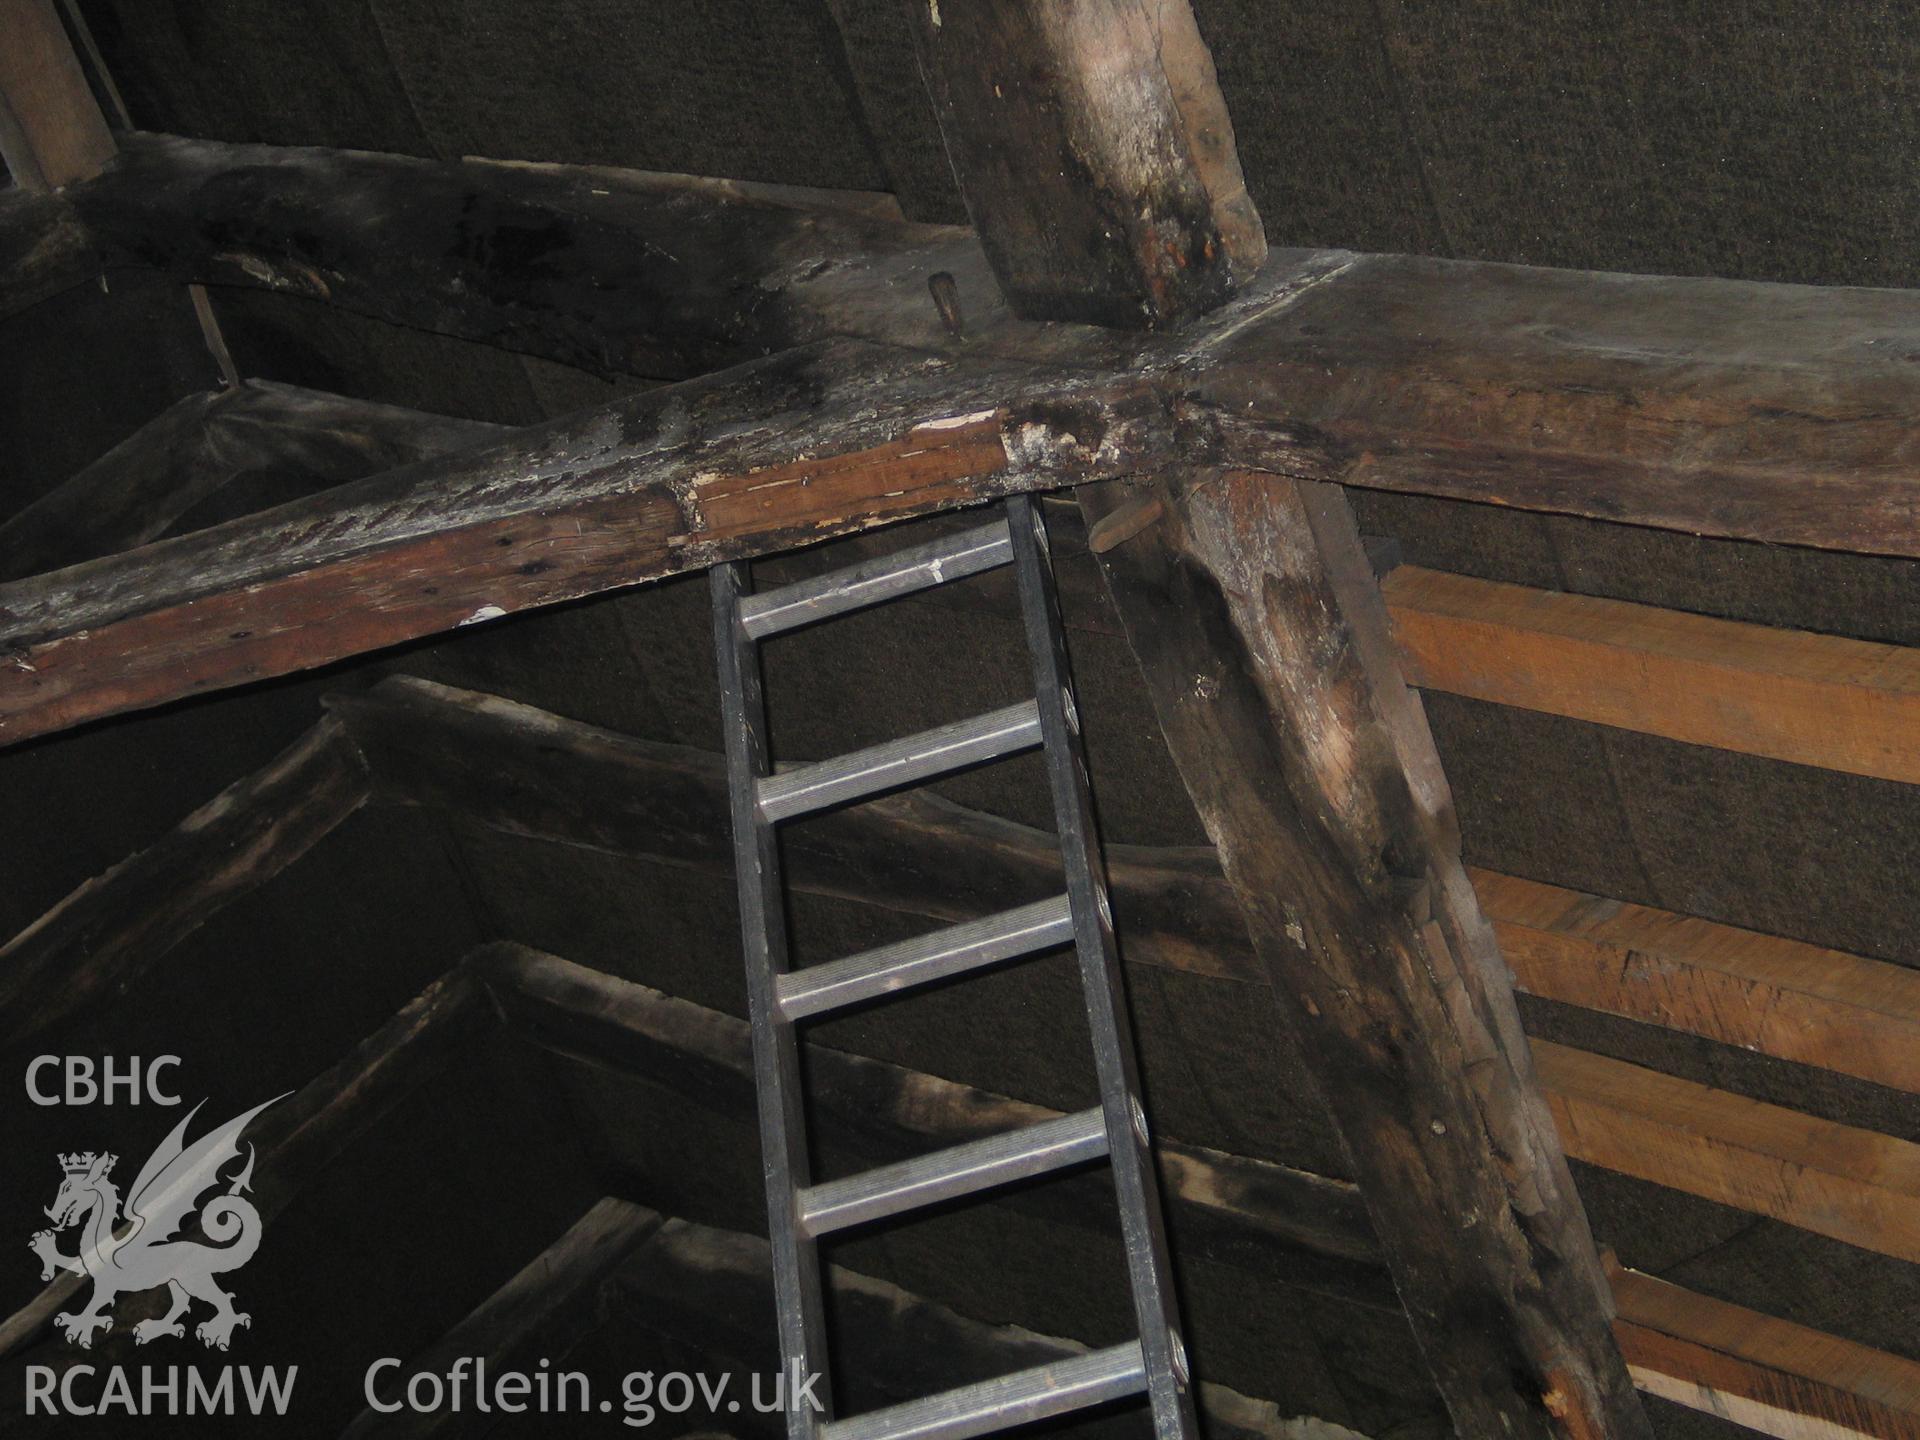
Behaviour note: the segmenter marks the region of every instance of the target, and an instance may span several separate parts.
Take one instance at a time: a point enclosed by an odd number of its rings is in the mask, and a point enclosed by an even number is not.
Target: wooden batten
[[[1920,971],[1830,949],[1477,869],[1471,876],[1521,990],[1542,998],[1614,1014],[1920,1094]]]
[[[1920,649],[1723,620],[1629,602],[1534,589],[1408,566],[1394,570],[1384,582],[1396,637],[1412,683],[1424,688],[1789,762],[1909,783],[1920,783]]]
[[[1911,1262],[1920,1263],[1920,1144],[1808,1115],[1586,1051],[1536,1039],[1532,1046],[1537,1069],[1567,1154],[1580,1160]]]
[[[1613,1265],[1609,1271],[1619,1311],[1615,1328],[1636,1383],[1643,1391],[1784,1440],[1920,1440],[1920,1363],[1690,1291],[1648,1275]]]

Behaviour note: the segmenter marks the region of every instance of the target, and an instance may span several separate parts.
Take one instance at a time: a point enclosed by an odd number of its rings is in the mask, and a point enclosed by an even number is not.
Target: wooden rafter
[[[1276,1013],[1308,1058],[1343,1137],[1416,1337],[1457,1426],[1464,1434],[1627,1436],[1647,1433],[1609,1327],[1609,1302],[1587,1225],[1539,1091],[1500,955],[1461,866],[1450,797],[1420,711],[1388,654],[1385,612],[1339,491],[1230,473],[1203,473],[1151,487],[1110,487],[1084,496],[1093,541],[1167,740],[1271,978]]]
[[[384,1024],[286,1100],[261,1114],[242,1135],[259,1151],[261,1174],[252,1196],[263,1219],[269,1221],[330,1165],[337,1153],[421,1085],[488,1024],[488,1013],[480,988],[465,971],[455,970],[436,980]],[[62,1307],[71,1305],[89,1282],[85,1275],[65,1270],[24,1307],[0,1323],[0,1357],[9,1356],[44,1334]],[[62,1345],[48,1359],[60,1370],[102,1354]],[[124,1326],[103,1341],[105,1354],[116,1357],[132,1352],[132,1328]]]

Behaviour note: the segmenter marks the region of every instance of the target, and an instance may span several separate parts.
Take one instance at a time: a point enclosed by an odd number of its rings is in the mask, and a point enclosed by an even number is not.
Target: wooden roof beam
[[[1237,464],[1294,474],[1303,449],[1326,456],[1322,479],[1717,535],[1880,554],[1920,554],[1919,447],[1920,293],[1582,272],[1329,251],[1276,251],[1245,291],[1185,336],[1133,335],[1012,319],[972,231],[886,219],[866,211],[775,205],[745,186],[583,167],[523,166],[134,136],[106,173],[68,192],[87,217],[93,243],[186,280],[287,290],[377,317],[596,367],[681,376],[831,336],[1058,365],[1170,370],[1215,409]],[[951,336],[927,289],[938,273],[953,276],[963,334]],[[527,233],[553,237],[552,252],[506,264]]]
[[[537,606],[798,545],[919,514],[1128,471],[1175,443],[1173,407],[1164,392],[1131,376],[1088,377],[987,359],[948,360],[856,342],[809,347],[719,375],[651,391],[228,524],[0,588],[0,745],[116,713],[317,665]]]

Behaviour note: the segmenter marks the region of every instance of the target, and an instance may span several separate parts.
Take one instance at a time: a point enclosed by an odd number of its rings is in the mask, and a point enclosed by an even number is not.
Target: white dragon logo
[[[92,1301],[78,1313],[62,1313],[54,1319],[68,1340],[84,1348],[92,1345],[94,1332],[112,1329],[111,1307],[118,1295],[169,1287],[172,1301],[165,1317],[140,1321],[134,1328],[135,1342],[143,1344],[163,1336],[184,1337],[183,1315],[195,1298],[214,1306],[215,1314],[195,1327],[196,1337],[210,1347],[227,1350],[234,1327],[250,1325],[250,1316],[233,1309],[232,1296],[220,1288],[213,1277],[243,1266],[257,1251],[262,1222],[256,1207],[238,1193],[249,1188],[255,1156],[250,1145],[246,1166],[197,1215],[200,1230],[212,1244],[176,1237],[202,1193],[220,1181],[219,1170],[239,1155],[239,1135],[247,1124],[282,1095],[238,1116],[187,1146],[184,1133],[201,1106],[196,1105],[148,1159],[131,1187],[122,1225],[119,1191],[109,1178],[117,1156],[90,1152],[59,1156],[65,1177],[47,1214],[56,1230],[86,1222],[78,1253],[70,1256],[57,1250],[54,1230],[38,1231],[28,1245],[43,1261],[42,1281],[64,1269],[93,1279]]]

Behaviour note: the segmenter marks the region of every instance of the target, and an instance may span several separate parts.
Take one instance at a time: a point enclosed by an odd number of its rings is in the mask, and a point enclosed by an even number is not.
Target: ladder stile
[[[789,1406],[786,1417],[789,1440],[815,1440],[832,1412],[820,1263],[816,1244],[797,1223],[797,1193],[810,1179],[801,1071],[794,1028],[779,1019],[774,987],[777,975],[787,968],[788,945],[778,849],[772,825],[758,816],[753,787],[770,769],[761,671],[757,648],[739,623],[739,602],[747,583],[746,566],[735,562],[712,569],[711,584],[741,924],[744,944],[760,1136],[768,1202],[770,1246],[781,1356],[791,1385],[820,1374],[821,1413],[802,1403]]]
[[[1091,792],[1043,520],[1034,499],[1021,494],[1006,502],[1020,602],[1034,668],[1037,705],[1069,896],[1129,1273],[1157,1440],[1186,1440],[1197,1432],[1187,1362],[1181,1338],[1163,1221],[1101,853],[1094,827]]]

